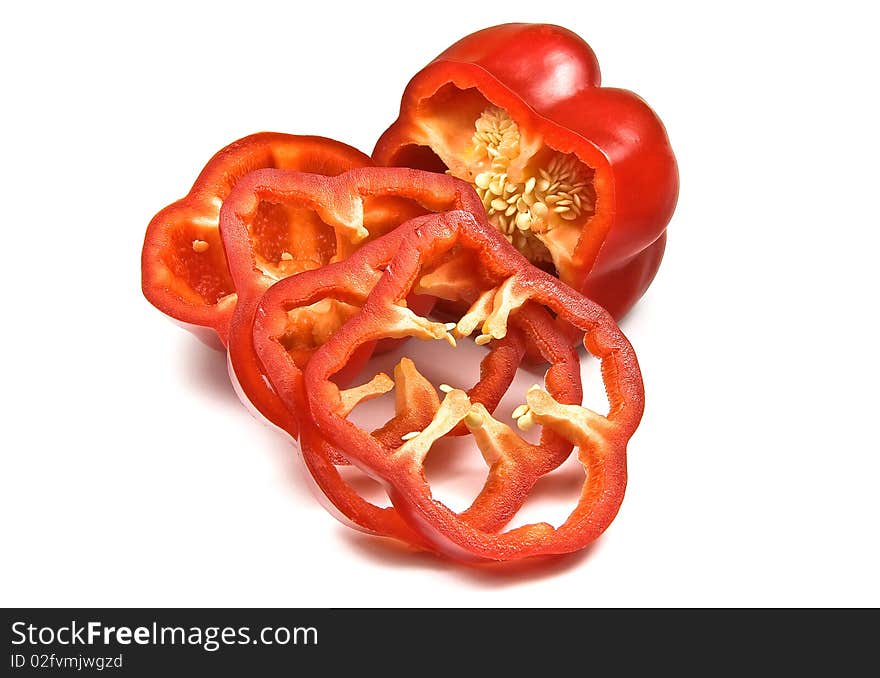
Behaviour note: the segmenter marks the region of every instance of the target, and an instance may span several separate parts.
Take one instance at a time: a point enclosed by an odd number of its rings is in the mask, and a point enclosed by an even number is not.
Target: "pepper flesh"
[[[429,548],[428,541],[408,533],[395,509],[380,508],[367,502],[343,479],[336,467],[343,456],[314,428],[303,386],[301,365],[285,344],[290,312],[330,298],[360,307],[395,259],[403,238],[418,237],[411,222],[364,246],[349,259],[278,282],[265,292],[253,321],[253,344],[263,372],[278,397],[295,417],[302,459],[330,505],[331,513],[348,524],[373,533],[400,539],[421,548]],[[555,326],[550,316],[537,310],[518,321],[504,339],[495,342],[481,363],[480,379],[465,395],[491,412],[512,382],[524,354],[527,341],[553,347],[545,352],[555,360],[550,370],[553,393],[566,402],[580,399],[579,359],[566,338]],[[426,428],[440,407],[435,389],[406,358],[395,371],[396,397],[394,418],[370,435],[390,451],[406,445],[406,434]],[[525,495],[507,496],[515,486],[502,483],[495,473],[486,490],[462,516],[483,529],[497,529],[507,522]],[[386,315],[368,319],[387,336],[413,335],[427,340],[448,339],[456,325],[433,322],[409,311],[405,305],[396,304]],[[346,419],[354,404],[362,397],[376,394],[388,386],[388,378],[379,374],[366,385],[339,391],[340,415]],[[545,443],[561,463],[570,453],[571,445],[548,434]],[[466,427],[454,422],[447,434],[466,434]],[[347,322],[333,334],[345,334]],[[347,354],[347,364],[357,352],[356,348]]]
[[[530,556],[566,553],[585,547],[606,529],[618,511],[626,486],[626,446],[641,417],[645,396],[634,350],[604,309],[528,263],[496,230],[461,211],[416,218],[397,230],[406,231],[395,256],[359,311],[314,354],[304,369],[303,380],[311,417],[324,438],[359,466],[382,481],[400,515],[438,551],[458,560],[512,560]],[[551,392],[562,374],[551,367],[546,378],[547,389],[530,389],[525,405],[516,411],[521,429],[539,423],[544,427],[540,444],[532,445],[492,418],[458,389],[450,390],[429,425],[397,449],[390,449],[342,417],[340,390],[330,379],[358,346],[386,336],[385,325],[397,315],[394,307],[410,292],[426,263],[446,256],[455,247],[479,252],[484,280],[490,280],[491,305],[477,298],[472,308],[478,319],[461,329],[480,327],[492,343],[516,322],[528,317],[538,304],[544,306],[585,333],[584,346],[600,360],[609,403],[609,414],[602,416],[571,402],[562,402]],[[520,505],[538,478],[562,462],[547,451],[546,435],[576,444],[587,475],[580,499],[568,519],[556,529],[546,523],[531,524],[504,532],[481,528],[433,498],[421,466],[432,442],[461,422],[472,432],[492,471],[483,493],[498,492],[503,499]],[[547,345],[538,343],[538,349],[545,353]]]
[[[164,208],[154,216],[147,228],[141,257],[142,289],[147,300],[164,313],[177,321],[206,343],[219,348],[225,346],[229,322],[237,300],[236,290],[220,238],[219,225],[221,206],[241,178],[251,171],[262,168],[292,169],[325,175],[336,175],[352,168],[372,165],[370,158],[358,150],[343,143],[323,137],[264,132],[244,137],[223,148],[211,158],[199,175],[187,196]],[[267,213],[264,220],[271,221],[272,214]]]
[[[663,123],[644,101],[630,91],[600,87],[599,65],[591,48],[578,35],[558,26],[543,24],[505,24],[478,31],[452,45],[412,78],[403,95],[399,118],[380,138],[372,154],[377,164],[410,166],[450,173],[472,183],[481,195],[492,224],[532,261],[621,317],[646,290],[660,265],[666,241],[666,228],[676,205],[679,184],[677,165]]]
[[[241,179],[225,201],[220,215],[220,230],[232,280],[237,291],[237,304],[229,324],[228,353],[231,374],[242,396],[269,422],[295,435],[297,422],[268,384],[253,350],[252,331],[257,306],[264,292],[279,281],[346,260],[371,240],[391,230],[412,216],[445,209],[462,209],[481,214],[480,201],[467,184],[454,178],[406,168],[358,168],[333,177],[276,169],[255,170]],[[283,341],[287,352],[301,369],[313,351],[358,310],[357,299],[363,298],[372,277],[367,274],[364,280],[352,283],[351,288],[363,287],[356,300],[321,298],[310,304],[287,310]],[[377,345],[363,346],[339,378],[344,381],[355,375]],[[429,311],[434,299],[424,295],[409,295],[408,307],[420,314]],[[266,210],[276,215],[272,223],[266,224]],[[386,350],[393,344],[390,339],[381,342]],[[355,263],[352,272],[359,266],[370,268],[368,263]]]

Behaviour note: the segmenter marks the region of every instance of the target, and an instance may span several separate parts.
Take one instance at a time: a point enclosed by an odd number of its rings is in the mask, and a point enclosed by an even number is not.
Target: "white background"
[[[739,3],[724,11],[708,3],[534,2],[477,3],[444,1],[400,9],[385,3],[201,3],[6,5],[0,24],[2,155],[2,427],[0,605],[25,606],[877,606],[880,602],[877,310],[878,172],[876,23],[854,3]],[[407,79],[445,47],[473,30],[508,21],[544,21],[563,25],[581,34],[598,54],[605,84],[633,89],[648,101],[665,122],[681,168],[681,192],[660,274],[623,326],[639,354],[647,389],[646,415],[630,446],[630,482],[621,512],[595,547],[539,567],[466,568],[389,546],[337,524],[310,495],[289,443],[251,418],[228,387],[223,355],[209,351],[150,306],[140,294],[139,254],[146,224],[155,212],[185,193],[209,156],[234,139],[261,130],[322,134],[369,150],[394,117]]]

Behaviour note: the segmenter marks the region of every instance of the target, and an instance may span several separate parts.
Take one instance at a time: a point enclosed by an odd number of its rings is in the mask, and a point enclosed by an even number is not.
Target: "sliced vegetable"
[[[296,422],[267,382],[253,350],[252,329],[257,305],[264,292],[278,281],[346,260],[367,242],[391,230],[410,217],[434,210],[463,209],[482,214],[479,199],[466,183],[451,177],[405,168],[358,168],[333,177],[276,169],[256,170],[241,178],[224,203],[220,217],[220,233],[237,299],[228,334],[228,350],[231,369],[243,396],[269,421],[295,434]],[[360,258],[347,267],[335,267],[332,272],[356,297],[355,301],[325,298],[286,312],[285,349],[301,369],[315,349],[358,310],[357,300],[365,297],[375,276],[375,262],[370,269]],[[365,345],[351,361],[341,380],[353,376],[375,348]],[[429,311],[433,297],[411,295],[406,302],[420,314]]]
[[[644,396],[640,373],[633,349],[607,312],[548,274],[533,267],[491,227],[462,211],[417,218],[398,229],[397,251],[360,310],[313,355],[303,372],[303,390],[312,420],[326,441],[383,483],[400,515],[439,552],[458,559],[512,560],[535,555],[565,553],[582,548],[599,536],[613,520],[622,501],[626,482],[626,445],[642,415]],[[549,340],[537,343],[537,348],[551,364],[543,386],[530,388],[524,404],[513,413],[521,430],[540,423],[544,428],[539,444],[530,443],[499,421],[461,389],[444,389],[445,395],[427,425],[408,434],[401,445],[390,446],[347,420],[351,399],[331,380],[360,346],[387,337],[440,338],[451,330],[460,337],[478,330],[490,345],[507,337],[511,327],[540,315],[550,317],[539,305],[585,332],[585,348],[602,361],[602,374],[610,404],[607,416],[596,413],[580,405],[580,388],[568,359],[556,360],[561,346]],[[435,442],[462,424],[472,433],[491,471],[473,510],[458,515],[433,497],[423,471],[424,460]],[[478,252],[481,266],[470,279],[481,279],[485,289],[456,325],[443,325],[412,316],[403,304],[430,262],[444,259],[453,251]],[[481,527],[485,515],[510,517],[520,507],[537,479],[559,465],[568,456],[566,444],[576,444],[587,475],[580,500],[567,521],[556,529],[544,522],[498,533],[499,523]]]
[[[377,164],[411,166],[451,174],[471,183],[479,194],[492,224],[527,258],[602,305],[619,319],[644,292],[658,269],[666,243],[666,227],[676,205],[679,184],[677,166],[664,126],[648,105],[631,91],[600,87],[599,65],[590,46],[568,29],[546,24],[505,24],[478,31],[452,45],[412,78],[404,92],[398,120],[380,137],[372,155]]]
[[[372,165],[371,161],[365,154],[343,143],[322,137],[267,133],[255,134],[235,141],[214,155],[199,175],[187,196],[166,207],[154,216],[147,228],[141,258],[142,288],[145,297],[157,308],[180,323],[210,345],[225,345],[229,322],[237,300],[236,289],[220,239],[219,226],[221,206],[240,179],[253,170],[264,168],[292,169],[325,175],[336,175],[352,168]],[[304,232],[300,241],[301,262],[287,261],[284,265],[288,271],[307,264],[320,249],[319,232],[308,234]],[[283,217],[268,206],[260,216],[270,232],[262,233],[259,228],[254,231],[258,249],[272,250],[273,224]]]
[[[393,508],[381,508],[367,502],[343,479],[336,467],[345,457],[324,439],[310,415],[302,378],[303,365],[289,346],[290,314],[328,300],[363,307],[376,284],[394,268],[402,240],[420,236],[418,221],[408,223],[364,247],[347,260],[283,280],[267,290],[254,317],[253,344],[262,370],[274,391],[295,418],[304,463],[332,507],[332,512],[346,523],[376,534],[395,537],[426,549],[427,543],[421,536],[414,537]],[[480,379],[468,392],[468,397],[489,411],[494,410],[515,376],[525,350],[526,338],[554,347],[546,351],[556,359],[555,371],[561,374],[555,391],[562,399],[580,399],[579,359],[564,335],[558,331],[549,315],[534,310],[503,339],[495,342],[481,363]],[[418,372],[412,360],[404,358],[394,371],[393,378],[380,373],[363,385],[339,391],[342,417],[347,417],[359,402],[395,389],[395,415],[390,421],[369,435],[390,451],[403,445],[408,433],[427,427],[439,408],[437,389]],[[434,322],[411,311],[404,296],[397,320],[373,318],[377,330],[394,339],[413,333],[422,339],[442,339],[454,346],[453,325]],[[463,516],[484,529],[496,529],[507,522],[517,506],[516,499],[505,499],[501,494],[516,487],[495,483],[487,484],[487,490]],[[570,453],[571,445],[548,436],[547,444],[561,463]],[[361,347],[349,351],[342,345],[347,370]],[[344,337],[351,318],[332,335]],[[468,432],[463,425],[447,432],[454,435]],[[352,317],[364,316],[363,310]]]

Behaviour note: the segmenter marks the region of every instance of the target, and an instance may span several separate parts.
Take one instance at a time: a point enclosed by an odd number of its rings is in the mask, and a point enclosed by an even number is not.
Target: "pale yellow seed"
[[[466,425],[471,428],[478,428],[482,426],[484,422],[483,416],[479,413],[474,411],[469,411],[465,416],[464,420]]]
[[[500,198],[495,198],[491,203],[491,207],[499,211],[503,211],[507,209],[507,205],[506,201]]]
[[[525,194],[531,193],[534,189],[536,185],[536,178],[532,175],[526,182],[524,189]]]
[[[538,218],[542,218],[546,216],[549,212],[547,205],[542,202],[536,202],[531,208],[532,213]]]
[[[203,253],[209,249],[209,243],[205,241],[197,239],[192,241],[192,249],[197,253]]]
[[[526,414],[521,417],[517,419],[517,427],[521,430],[526,431],[530,429],[535,425],[535,420],[530,409]]]
[[[522,404],[515,408],[511,415],[513,419],[518,419],[529,411],[529,407],[525,404]]]
[[[492,340],[492,336],[487,334],[479,334],[475,339],[475,344],[480,345],[484,345],[488,344]]]
[[[447,331],[451,331],[455,329],[457,327],[457,323],[451,322],[447,322],[444,326]]]
[[[441,392],[448,393],[455,389],[453,389],[453,387],[447,384],[443,383],[444,384],[440,384],[438,388]]]
[[[524,212],[520,212],[516,217],[515,223],[517,228],[524,231],[529,229],[530,225],[530,218],[528,213]]]
[[[455,348],[457,347],[457,343],[455,337],[451,334],[447,332],[444,337],[447,342],[451,347]]]
[[[420,435],[421,431],[413,431],[408,433],[407,433],[402,436],[401,437],[402,440],[407,441],[412,439]]]
[[[474,180],[475,185],[479,188],[485,190],[488,188],[491,181],[491,173],[485,172],[477,175]]]
[[[281,253],[280,258],[281,260],[286,261],[290,261],[294,258],[291,253],[290,253],[286,251]]]

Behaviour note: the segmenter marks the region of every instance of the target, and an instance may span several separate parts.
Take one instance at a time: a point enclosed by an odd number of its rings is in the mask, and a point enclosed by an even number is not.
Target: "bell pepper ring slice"
[[[266,291],[254,319],[253,342],[263,371],[278,396],[297,417],[301,457],[330,506],[331,513],[344,522],[365,531],[400,539],[420,548],[428,548],[428,542],[403,529],[395,508],[379,508],[359,496],[335,468],[340,453],[323,439],[308,413],[308,401],[302,387],[302,371],[288,348],[289,311],[315,304],[316,300],[332,298],[362,305],[369,297],[363,294],[386,275],[403,238],[418,236],[418,230],[405,225],[362,248],[348,260],[281,281]],[[488,411],[493,411],[512,381],[524,355],[526,342],[543,345],[555,362],[549,372],[549,387],[560,399],[573,402],[581,399],[578,355],[547,313],[536,309],[520,318],[505,338],[495,342],[480,364],[480,380],[464,395]],[[404,446],[413,431],[421,431],[432,421],[440,407],[437,391],[406,358],[396,367],[393,379],[379,374],[364,385],[340,391],[340,414],[346,418],[358,401],[383,393],[393,384],[395,389],[395,417],[370,435],[389,451]],[[505,525],[518,508],[523,492],[514,497],[504,495],[512,487],[495,479],[463,515],[464,519],[488,531]],[[427,340],[439,339],[454,344],[454,324],[435,323],[414,313],[407,306],[398,306],[395,318],[384,327],[386,336],[415,335]],[[553,452],[545,455],[541,463],[555,467],[571,454],[571,444],[549,432],[544,438],[545,448]],[[442,434],[467,434],[465,426],[456,422]],[[448,385],[439,386],[442,393],[454,390]],[[348,353],[348,361],[357,352]]]
[[[406,231],[392,260],[360,310],[313,354],[302,375],[311,417],[324,438],[357,465],[381,481],[402,518],[441,553],[458,560],[515,560],[532,556],[567,553],[581,549],[601,535],[617,514],[626,486],[626,444],[640,421],[644,405],[644,391],[635,352],[608,312],[552,276],[532,266],[496,230],[463,211],[416,218],[399,229]],[[530,524],[503,532],[481,529],[434,498],[423,472],[423,461],[435,440],[462,422],[468,429],[491,466],[504,465],[498,483],[504,488],[533,485],[545,459],[550,457],[542,443],[531,445],[456,388],[447,392],[430,424],[393,451],[346,419],[339,388],[331,379],[359,346],[408,329],[416,337],[436,332],[402,313],[401,301],[410,293],[425,263],[444,257],[455,247],[478,252],[492,301],[478,297],[472,307],[474,314],[459,328],[463,334],[478,327],[490,343],[507,336],[509,325],[541,305],[583,332],[585,349],[601,361],[601,371],[609,403],[609,413],[603,416],[573,402],[561,402],[550,390],[537,386],[526,393],[526,402],[515,411],[518,426],[525,429],[535,424],[575,445],[587,475],[579,501],[566,521],[556,529],[547,523]],[[547,375],[548,386],[560,375]],[[520,501],[518,492],[506,490]]]
[[[403,165],[449,173],[471,183],[480,196],[493,226],[535,265],[546,269],[620,318],[648,288],[660,264],[666,243],[666,228],[677,202],[679,180],[676,162],[663,123],[647,103],[631,91],[602,87],[596,55],[584,40],[567,29],[551,24],[502,24],[470,34],[447,49],[413,77],[403,93],[399,117],[378,140],[372,156],[379,165]]]
[[[405,168],[358,168],[333,177],[276,169],[256,170],[241,178],[222,205],[219,228],[237,298],[227,337],[229,371],[240,392],[266,421],[289,432],[296,432],[296,420],[279,400],[265,378],[253,350],[252,329],[256,308],[265,290],[278,281],[346,260],[370,241],[386,233],[413,216],[439,210],[462,209],[481,214],[480,200],[466,183],[449,176]],[[357,310],[357,303],[324,297],[307,306],[288,313],[287,348],[302,368],[311,353]],[[355,375],[377,346],[363,346],[339,378],[342,382]],[[426,313],[433,304],[433,296],[411,294],[408,301],[415,313]],[[352,286],[366,292],[371,276],[365,272],[368,261],[349,269],[365,276]],[[377,342],[385,351],[397,342]],[[388,262],[378,261],[370,270]]]
[[[372,165],[370,158],[353,147],[328,138],[264,132],[244,137],[223,148],[210,159],[185,197],[164,208],[154,216],[147,227],[141,256],[142,292],[150,303],[210,345],[219,348],[225,346],[229,322],[238,297],[219,233],[220,208],[240,179],[253,170],[264,168],[281,168],[325,175],[335,175],[353,168]]]

